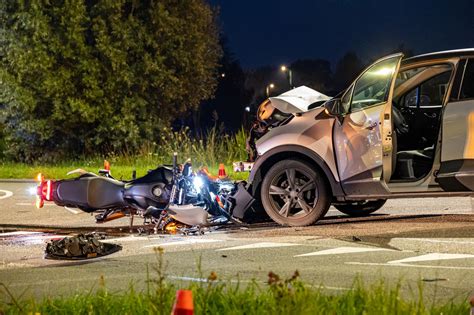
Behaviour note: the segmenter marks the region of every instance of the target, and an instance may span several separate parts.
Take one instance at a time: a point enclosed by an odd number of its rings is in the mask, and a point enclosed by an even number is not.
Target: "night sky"
[[[228,40],[230,49],[240,61],[243,67],[250,68],[266,65],[277,65],[291,62],[299,58],[323,58],[335,63],[344,53],[350,50],[355,51],[362,60],[366,62],[393,51],[401,44],[418,54],[427,52],[459,48],[474,47],[474,0],[399,0],[386,1],[368,0],[330,0],[312,1],[294,0],[290,1],[266,0],[209,0],[210,4],[219,6],[221,27]]]

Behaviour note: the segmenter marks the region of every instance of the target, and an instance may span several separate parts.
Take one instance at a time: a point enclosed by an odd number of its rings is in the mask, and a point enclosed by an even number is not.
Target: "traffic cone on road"
[[[104,168],[106,171],[110,171],[110,162],[106,160],[104,160]]]
[[[176,299],[172,310],[171,315],[193,315],[194,313],[193,299],[192,292],[191,290],[178,290],[176,293]]]
[[[470,303],[471,307],[470,315],[474,315],[474,294],[470,299]]]
[[[227,177],[224,164],[222,163],[219,164],[219,169],[218,176],[221,180],[222,179]]]

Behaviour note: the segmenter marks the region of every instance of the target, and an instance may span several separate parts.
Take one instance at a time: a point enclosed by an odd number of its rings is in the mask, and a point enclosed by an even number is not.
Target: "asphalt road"
[[[87,214],[50,205],[38,210],[33,207],[34,198],[27,191],[35,184],[15,183],[0,183],[0,281],[16,294],[43,296],[73,293],[77,291],[97,287],[100,276],[104,276],[107,286],[114,290],[126,288],[132,282],[139,288],[145,288],[147,277],[154,278],[153,268],[158,257],[154,250],[158,246],[164,248],[165,272],[169,280],[178,282],[203,281],[211,271],[215,271],[221,280],[239,279],[243,284],[255,280],[264,284],[269,270],[288,278],[296,269],[308,283],[336,292],[350,289],[355,278],[360,277],[366,282],[372,283],[381,280],[393,284],[402,281],[406,295],[416,294],[418,283],[425,283],[425,294],[430,300],[458,298],[463,299],[474,291],[474,200],[469,198],[391,199],[378,213],[366,218],[350,218],[331,208],[326,218],[314,226],[299,228],[280,227],[271,223],[211,232],[201,236],[152,235],[148,236],[129,235],[111,236],[107,241],[123,244],[123,250],[107,257],[79,262],[53,261],[42,259],[46,241],[63,233],[65,228],[77,228],[77,231],[97,228],[92,217]],[[128,220],[121,219],[98,227],[127,231]]]

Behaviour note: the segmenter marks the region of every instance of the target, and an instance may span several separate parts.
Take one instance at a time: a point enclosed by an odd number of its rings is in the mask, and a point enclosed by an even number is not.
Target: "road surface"
[[[94,223],[94,218],[87,214],[50,205],[38,210],[33,206],[34,198],[28,191],[35,184],[19,183],[0,183],[0,281],[16,294],[26,292],[25,296],[37,296],[71,294],[77,291],[97,287],[100,276],[104,276],[107,286],[113,290],[125,289],[132,281],[137,288],[145,288],[147,277],[152,277],[157,255],[153,249],[159,246],[163,248],[168,280],[176,282],[203,281],[212,270],[223,280],[256,281],[264,284],[269,270],[287,278],[297,269],[306,282],[335,292],[349,290],[355,278],[359,277],[370,284],[381,279],[391,284],[403,281],[405,294],[416,294],[419,281],[425,283],[425,295],[431,299],[465,298],[474,291],[474,202],[472,198],[391,199],[380,211],[367,218],[350,218],[331,208],[325,219],[310,227],[298,228],[281,227],[268,223],[211,232],[201,236],[157,235],[140,236],[127,234],[129,220],[123,219],[98,226]],[[123,244],[123,251],[105,257],[81,262],[55,261],[42,259],[46,241],[72,231],[90,231],[97,228],[120,232],[117,236],[111,233],[107,241]]]

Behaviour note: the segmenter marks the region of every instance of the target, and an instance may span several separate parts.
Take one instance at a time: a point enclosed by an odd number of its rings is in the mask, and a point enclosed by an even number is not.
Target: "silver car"
[[[341,211],[351,216],[367,215],[381,208],[388,198],[459,196],[474,196],[474,48],[426,54],[405,59],[402,54],[394,54],[378,60],[362,72],[346,90],[336,97],[311,110],[279,115],[278,122],[262,134],[255,144],[257,157],[249,178],[253,195],[259,197],[267,214],[276,222],[284,225],[303,226],[312,224],[324,216],[331,204]]]

